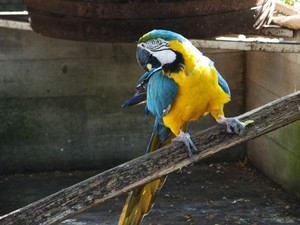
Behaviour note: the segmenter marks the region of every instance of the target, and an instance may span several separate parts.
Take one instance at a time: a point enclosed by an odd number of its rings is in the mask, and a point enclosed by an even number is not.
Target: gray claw
[[[227,118],[226,124],[227,126],[227,132],[232,134],[236,134],[241,136],[245,134],[245,128],[244,124],[237,119],[235,118]]]
[[[196,162],[196,160],[193,154],[194,153],[198,151],[197,148],[192,141],[189,134],[187,133],[183,133],[185,132],[180,131],[179,135],[173,139],[171,140],[174,141],[179,142],[183,142],[185,145],[187,149],[187,151],[192,162]]]

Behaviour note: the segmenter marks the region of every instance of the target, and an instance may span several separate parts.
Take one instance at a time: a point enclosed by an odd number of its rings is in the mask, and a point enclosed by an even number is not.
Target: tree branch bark
[[[26,206],[10,213],[0,217],[0,224],[5,225],[20,224],[56,224],[87,209],[95,206],[107,200],[155,179],[170,173],[192,163],[189,158],[184,145],[176,142],[150,154],[142,156],[97,175]],[[257,137],[291,123],[300,119],[300,91],[274,101],[237,117],[242,120],[254,120],[255,122],[247,127],[247,132],[245,136],[230,135],[225,131],[225,127],[218,125],[212,127],[195,135],[192,139],[199,151],[195,156],[196,160],[201,160],[210,156],[227,148]]]

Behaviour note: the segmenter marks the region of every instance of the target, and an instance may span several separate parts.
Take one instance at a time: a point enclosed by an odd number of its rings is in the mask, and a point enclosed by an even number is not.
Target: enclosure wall
[[[300,89],[300,54],[277,53],[247,52],[247,109],[250,110],[280,97],[294,92]],[[299,121],[249,142],[247,146],[247,154],[251,162],[269,177],[284,187],[300,196],[300,121]]]

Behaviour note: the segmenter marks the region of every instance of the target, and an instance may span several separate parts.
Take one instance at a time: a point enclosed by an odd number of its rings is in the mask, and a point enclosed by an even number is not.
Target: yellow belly
[[[197,120],[205,114],[210,112],[214,117],[218,114],[223,114],[223,105],[230,100],[229,94],[226,94],[218,84],[218,80],[216,71],[214,67],[207,66],[206,68],[201,67],[194,71],[193,74],[187,76],[184,71],[177,73],[170,74],[169,76],[173,78],[177,83],[179,88],[178,93],[174,102],[171,107],[169,112],[163,119],[165,125],[170,128],[176,136],[179,132],[182,125],[187,122],[193,120]]]

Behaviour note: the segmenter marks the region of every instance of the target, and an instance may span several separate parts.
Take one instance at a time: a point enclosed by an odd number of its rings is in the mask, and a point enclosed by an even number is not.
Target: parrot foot
[[[242,122],[235,118],[227,118],[223,116],[221,116],[220,119],[217,120],[218,123],[223,124],[227,126],[227,132],[231,134],[236,134],[240,136],[244,135],[245,133],[245,127],[246,125]]]
[[[193,153],[197,151],[197,148],[192,141],[189,134],[184,132],[180,130],[180,132],[173,140],[172,138],[172,142],[183,142],[185,145],[187,149],[187,151],[191,160],[191,161],[196,162],[196,160],[193,154]]]

